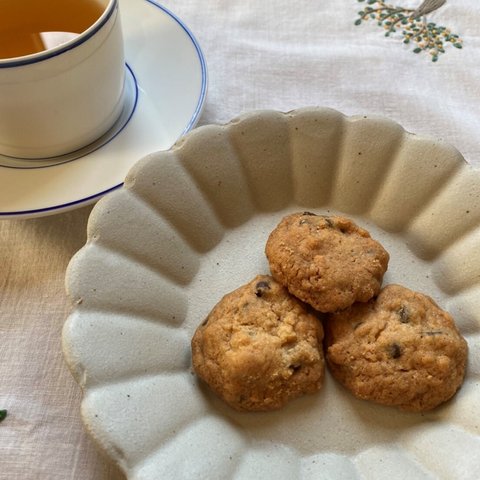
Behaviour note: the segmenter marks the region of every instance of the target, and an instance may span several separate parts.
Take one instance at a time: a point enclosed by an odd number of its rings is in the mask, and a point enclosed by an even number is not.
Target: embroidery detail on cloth
[[[450,45],[458,49],[463,48],[463,40],[446,27],[427,20],[427,15],[443,6],[447,0],[425,0],[419,7],[415,9],[392,5],[380,0],[357,0],[361,3],[366,3],[365,7],[358,12],[359,18],[354,22],[357,26],[369,20],[377,21],[377,25],[386,30],[385,36],[388,37],[394,34],[400,34],[404,44],[412,44],[414,53],[424,52],[430,55],[433,62],[437,62],[440,54],[445,53],[445,46]]]

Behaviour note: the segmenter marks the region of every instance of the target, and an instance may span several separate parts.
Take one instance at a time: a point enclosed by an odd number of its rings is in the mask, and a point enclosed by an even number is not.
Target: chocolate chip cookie
[[[388,267],[389,253],[364,230],[348,219],[340,216],[325,216],[304,212],[286,216],[271,233],[268,239],[265,250],[273,277],[287,288],[292,294],[321,312],[334,312],[348,307],[357,301],[366,302],[379,292],[384,274]]]
[[[309,307],[290,295],[286,289],[269,276],[260,275],[247,284],[224,296],[196,331],[192,341],[192,361],[195,372],[229,405],[239,411],[266,411],[280,408],[290,400],[304,394],[316,392],[321,386],[324,374],[324,361],[322,345],[323,335],[322,324]]]
[[[412,411],[425,411],[433,408],[452,397],[460,386],[464,378],[467,355],[467,343],[460,334],[451,316],[440,308],[430,297],[398,285],[387,285],[377,297],[364,304],[358,303],[344,311],[330,315],[325,324],[326,332],[326,355],[328,364],[333,375],[359,398]]]

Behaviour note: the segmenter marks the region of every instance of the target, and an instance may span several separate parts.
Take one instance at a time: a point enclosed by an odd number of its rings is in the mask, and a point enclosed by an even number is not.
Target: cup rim
[[[4,59],[0,59],[0,69],[17,67],[37,63],[52,58],[79,46],[88,40],[98,32],[108,21],[118,7],[118,0],[109,0],[109,1],[102,14],[94,23],[76,37],[68,41],[50,49],[35,53],[22,56]]]

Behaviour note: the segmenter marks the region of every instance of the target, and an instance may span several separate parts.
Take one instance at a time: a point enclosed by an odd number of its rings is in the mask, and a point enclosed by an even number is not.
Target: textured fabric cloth
[[[416,25],[398,16],[402,8],[417,9],[421,1],[391,0],[398,14],[390,18],[376,18],[388,10],[384,3],[352,0],[333,1],[319,0],[276,1],[230,0],[165,0],[162,4],[180,17],[196,36],[207,59],[209,74],[209,93],[200,124],[224,122],[248,110],[265,108],[286,111],[308,105],[330,106],[347,114],[379,114],[397,121],[410,131],[440,138],[455,145],[473,166],[480,168],[480,143],[477,133],[480,129],[480,3],[475,0],[450,0],[445,4],[438,2],[439,8],[429,13],[425,27]],[[64,290],[64,275],[69,259],[85,242],[88,208],[47,218],[0,222],[0,409],[8,409],[8,416],[0,425],[0,480],[59,479],[123,479],[119,471],[100,455],[83,429],[80,418],[81,393],[67,369],[61,353],[61,329],[69,309]],[[425,51],[408,33],[413,27],[430,36],[423,43],[435,40],[446,53]],[[385,36],[392,25],[397,31]],[[367,12],[367,8],[383,10]],[[368,19],[358,22],[368,13]]]
[[[224,122],[244,111],[261,108],[272,108],[284,111],[303,106],[316,105],[332,107],[346,114],[379,114],[397,121],[408,131],[440,138],[456,146],[468,161],[480,167],[480,144],[477,133],[480,120],[479,56],[480,38],[478,26],[480,19],[480,3],[472,0],[451,0],[427,16],[427,21],[459,35],[462,48],[455,48],[451,42],[444,42],[445,53],[438,56],[438,61],[432,62],[430,54],[424,51],[413,53],[415,45],[412,39],[405,45],[401,27],[387,38],[385,30],[373,19],[354,25],[368,5],[367,1],[348,0],[336,1],[316,0],[250,2],[252,1],[163,2],[181,16],[196,35],[204,50],[209,70],[209,94],[202,122]],[[391,0],[390,5],[412,8],[421,5],[421,0]],[[380,2],[376,2],[369,7],[374,9]]]

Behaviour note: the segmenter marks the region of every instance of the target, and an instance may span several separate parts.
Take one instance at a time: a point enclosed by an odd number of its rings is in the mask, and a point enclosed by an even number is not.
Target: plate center
[[[215,414],[238,427],[252,442],[262,444],[274,441],[294,449],[304,455],[311,455],[321,451],[329,451],[339,454],[354,455],[379,443],[393,444],[409,432],[447,413],[448,408],[442,407],[422,415],[415,414],[357,399],[337,382],[326,368],[324,385],[319,392],[293,400],[280,410],[266,413],[238,413],[226,405],[199,381],[198,386],[210,406],[209,413]],[[200,269],[188,287],[189,309],[184,325],[190,339],[197,327],[213,307],[223,296],[251,280],[256,274],[269,274],[269,267],[264,252],[264,246],[269,234],[284,215],[306,209],[300,205],[286,211],[269,214],[260,214],[243,225],[227,232],[222,240],[215,248],[203,255]],[[391,257],[391,262],[383,283],[400,283],[411,289],[428,292],[444,306],[447,302],[445,296],[435,284],[431,274],[431,264],[418,258],[411,252],[402,236],[385,232],[360,216],[348,215],[359,225],[365,228],[390,252],[396,252]],[[341,214],[326,206],[311,211],[320,214]]]

